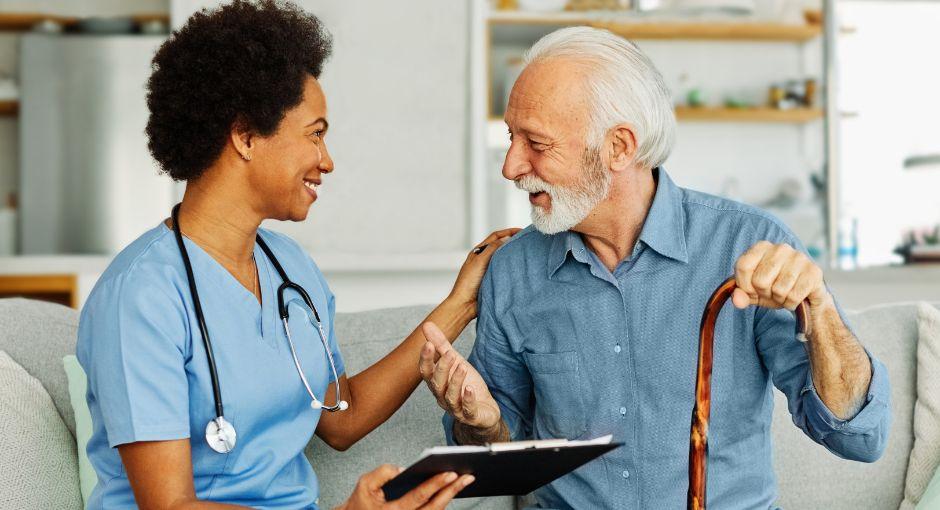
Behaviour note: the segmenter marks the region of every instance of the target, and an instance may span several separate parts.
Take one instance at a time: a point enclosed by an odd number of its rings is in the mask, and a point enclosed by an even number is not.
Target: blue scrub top
[[[116,446],[139,441],[190,439],[196,495],[202,499],[261,508],[317,508],[318,480],[303,452],[318,423],[321,411],[310,408],[310,401],[292,361],[289,346],[277,312],[276,290],[282,279],[258,245],[255,249],[263,304],[216,261],[191,240],[184,238],[195,276],[197,288],[215,356],[226,419],[235,426],[238,441],[234,451],[223,455],[210,449],[205,438],[206,424],[216,416],[208,366],[183,263],[173,232],[161,223],[119,253],[95,286],[81,313],[76,354],[88,377],[87,397],[94,429],[86,451],[99,479],[87,508],[137,508]],[[345,370],[332,329],[336,302],[316,264],[295,242],[283,235],[260,228],[259,233],[268,244],[290,279],[305,289],[317,307],[340,377]],[[309,314],[296,293],[289,290],[291,334],[306,376],[316,396],[323,400],[326,387],[333,381],[326,354]]]

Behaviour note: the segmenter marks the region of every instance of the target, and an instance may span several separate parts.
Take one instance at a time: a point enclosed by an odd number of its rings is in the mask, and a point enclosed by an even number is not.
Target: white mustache
[[[551,192],[553,187],[547,183],[536,177],[531,175],[526,175],[515,181],[515,186],[519,189],[531,193],[547,192]]]

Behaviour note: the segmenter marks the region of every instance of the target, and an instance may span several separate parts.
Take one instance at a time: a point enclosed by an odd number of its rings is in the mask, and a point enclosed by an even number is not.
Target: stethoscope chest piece
[[[233,426],[223,417],[219,416],[209,421],[206,428],[206,440],[210,447],[216,452],[225,454],[230,452],[234,449],[236,442],[236,432]]]

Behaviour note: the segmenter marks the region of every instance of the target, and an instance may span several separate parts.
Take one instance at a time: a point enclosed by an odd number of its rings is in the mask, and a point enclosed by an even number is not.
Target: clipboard
[[[470,446],[436,447],[425,450],[419,460],[382,487],[387,501],[398,499],[428,479],[440,473],[451,471],[460,474],[473,474],[476,479],[473,483],[457,494],[456,498],[463,498],[524,495],[623,445],[612,441],[612,436],[607,435],[593,440],[575,441],[560,439],[496,443],[486,446]]]

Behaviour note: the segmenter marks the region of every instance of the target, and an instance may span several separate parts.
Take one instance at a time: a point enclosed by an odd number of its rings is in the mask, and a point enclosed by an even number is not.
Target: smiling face
[[[300,103],[286,112],[276,131],[272,135],[265,137],[253,136],[250,143],[251,169],[249,176],[249,184],[259,202],[258,207],[264,211],[264,217],[282,220],[301,221],[305,219],[312,204],[317,200],[324,174],[332,173],[334,166],[326,146],[325,138],[328,129],[326,99],[318,81],[311,76],[305,78],[303,99]]]
[[[518,187],[529,192],[533,223],[538,230],[550,234],[570,229],[583,221],[608,194],[612,182],[599,148],[589,147],[587,142],[590,123],[589,94],[585,87],[585,68],[572,60],[554,59],[528,65],[513,86],[505,117],[512,142],[503,166],[503,176],[515,182]]]

